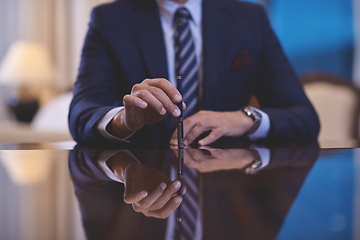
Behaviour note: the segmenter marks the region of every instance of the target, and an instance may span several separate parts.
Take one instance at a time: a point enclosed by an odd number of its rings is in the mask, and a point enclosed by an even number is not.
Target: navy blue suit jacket
[[[271,123],[271,129],[267,139],[296,140],[316,139],[319,131],[319,123],[316,113],[306,96],[279,43],[270,26],[265,13],[261,7],[257,5],[233,0],[203,0],[203,17],[202,21],[203,41],[203,110],[230,111],[238,110],[247,105],[251,95],[256,95],[261,105],[261,109],[269,115]],[[131,87],[147,78],[168,78],[166,53],[158,9],[155,0],[122,0],[96,7],[93,11],[83,49],[78,77],[74,89],[74,97],[70,108],[69,125],[72,135],[77,142],[99,144],[108,141],[97,132],[96,127],[103,116],[111,109],[122,104],[123,95],[130,93]],[[131,137],[132,142],[168,142],[175,126],[173,117],[169,117],[159,123],[146,126]]]

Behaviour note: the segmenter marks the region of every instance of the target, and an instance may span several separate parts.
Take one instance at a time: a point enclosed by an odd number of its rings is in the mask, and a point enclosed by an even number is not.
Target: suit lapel
[[[168,73],[167,61],[164,38],[157,5],[155,1],[148,0],[150,1],[140,1],[135,5],[134,12],[131,16],[130,21],[134,30],[144,62],[145,68],[145,73],[148,78],[164,78],[168,79],[169,74]],[[169,116],[164,119],[162,130],[167,131],[166,135],[170,137],[176,126],[176,118]]]
[[[168,78],[167,63],[166,53],[164,39],[157,6],[155,1],[149,1],[142,3],[139,2],[135,4],[134,13],[130,15],[130,23],[135,33],[144,60],[145,68],[145,72],[149,78],[154,78],[161,77]],[[210,109],[214,106],[216,91],[216,85],[218,80],[218,72],[221,62],[222,45],[224,47],[223,36],[224,29],[221,27],[226,25],[221,21],[224,21],[222,17],[223,7],[222,1],[207,0],[203,0],[203,17],[202,22],[203,30],[203,68],[204,72],[203,79],[203,109]],[[176,121],[171,117],[167,117],[165,120],[167,127],[171,131],[167,134],[171,135],[172,130],[175,129]]]
[[[223,6],[222,1],[207,0],[203,0],[203,17],[202,22],[203,30],[203,68],[204,72],[203,77],[203,98],[202,100],[203,104],[202,108],[206,110],[211,109],[214,105],[216,90],[216,85],[218,80],[218,70],[221,64],[221,60],[222,46],[225,46],[227,44],[223,41],[224,31],[223,26],[227,25],[222,24],[223,18],[222,19]]]
[[[135,33],[142,55],[144,62],[145,72],[148,78],[168,78],[168,71],[166,57],[166,53],[162,29],[159,16],[157,5],[155,1],[142,1],[144,2],[138,1],[135,5],[134,10],[134,14],[130,14],[130,22]]]

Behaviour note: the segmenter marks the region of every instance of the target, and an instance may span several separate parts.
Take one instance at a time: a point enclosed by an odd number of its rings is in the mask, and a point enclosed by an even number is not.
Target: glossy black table
[[[201,217],[194,225],[198,226],[197,235],[201,239],[360,239],[360,149],[351,146],[343,147],[320,148],[315,142],[282,146],[273,146],[269,147],[270,161],[264,167],[256,171],[244,171],[249,165],[242,157],[247,149],[230,147],[226,148],[188,149],[185,156],[185,162],[197,169],[198,207]],[[123,202],[124,184],[111,180],[102,168],[104,161],[118,162],[131,159],[153,173],[163,175],[172,180],[176,177],[176,169],[177,163],[176,150],[163,148],[139,149],[101,149],[78,146],[71,150],[71,145],[33,144],[8,144],[2,146],[0,152],[0,239],[176,239],[180,236],[179,225],[176,221],[177,210],[169,218],[162,219],[146,216],[133,210],[132,206]]]

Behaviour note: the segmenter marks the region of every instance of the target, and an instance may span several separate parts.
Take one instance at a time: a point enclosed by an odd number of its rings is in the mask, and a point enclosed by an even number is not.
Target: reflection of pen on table
[[[183,118],[183,112],[182,101],[178,103],[178,107],[179,107],[181,113],[179,117],[178,118],[178,165],[178,178],[181,182],[181,186],[178,192],[178,193],[182,198],[183,194],[183,174],[184,154],[184,139]],[[182,96],[182,81],[181,76],[177,76],[177,89]],[[177,211],[177,222],[181,222],[181,217],[182,219],[181,212],[181,203]]]

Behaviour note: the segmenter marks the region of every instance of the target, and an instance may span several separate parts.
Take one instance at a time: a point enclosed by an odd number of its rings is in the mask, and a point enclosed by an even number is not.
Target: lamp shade
[[[53,67],[51,63],[50,55],[46,47],[40,43],[29,41],[15,41],[10,47],[4,58],[1,62],[0,67],[0,83],[7,85],[24,86],[35,85],[39,85],[44,84],[50,81],[54,76],[54,71]]]

